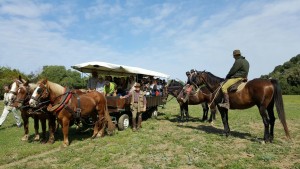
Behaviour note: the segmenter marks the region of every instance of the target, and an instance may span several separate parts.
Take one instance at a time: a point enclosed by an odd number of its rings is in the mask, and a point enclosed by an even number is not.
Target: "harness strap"
[[[216,98],[216,97],[218,94],[222,86],[221,84],[213,93],[216,92],[212,100],[208,105],[210,107],[212,103],[213,103]]]

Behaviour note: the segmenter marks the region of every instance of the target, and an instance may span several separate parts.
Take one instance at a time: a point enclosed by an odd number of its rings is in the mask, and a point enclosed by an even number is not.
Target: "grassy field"
[[[148,119],[144,121],[142,130],[138,132],[133,132],[129,129],[117,132],[114,136],[106,136],[102,138],[90,139],[91,132],[78,133],[73,126],[70,131],[71,146],[62,149],[62,134],[60,130],[56,135],[56,142],[51,145],[32,141],[26,142],[20,141],[23,134],[23,129],[15,127],[13,115],[11,113],[0,129],[0,168],[94,168],[167,168],[235,168],[239,169],[244,168],[289,168],[300,169],[300,96],[284,96],[284,101],[288,125],[291,133],[292,141],[287,141],[281,124],[277,117],[275,128],[275,136],[274,143],[270,143],[264,144],[261,139],[263,136],[263,123],[256,107],[245,110],[231,110],[229,113],[229,122],[231,129],[231,135],[227,138],[222,135],[223,126],[218,113],[217,118],[213,125],[199,120],[202,115],[202,111],[199,106],[190,106],[190,111],[192,118],[190,122],[180,125],[177,121],[177,117],[179,113],[179,107],[174,98],[164,109],[159,109],[159,115],[157,119]],[[33,138],[33,120],[30,120],[30,127],[31,141]],[[0,109],[3,110],[3,103],[0,101]]]

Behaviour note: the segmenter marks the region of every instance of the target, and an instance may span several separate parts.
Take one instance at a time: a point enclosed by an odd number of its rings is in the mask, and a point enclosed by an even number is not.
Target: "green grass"
[[[73,126],[70,130],[70,135],[71,145],[66,148],[62,148],[62,138],[61,129],[56,136],[56,142],[51,145],[32,141],[26,142],[20,141],[24,130],[13,125],[15,122],[12,114],[9,114],[7,119],[0,129],[0,168],[121,168],[145,168],[149,169],[162,168],[236,168],[287,168],[300,169],[300,111],[300,96],[284,96],[284,101],[288,125],[292,137],[292,141],[287,141],[281,124],[277,117],[275,128],[275,136],[274,143],[263,144],[261,141],[263,136],[263,123],[256,107],[244,110],[231,110],[229,113],[229,123],[231,130],[231,135],[227,138],[222,135],[223,127],[219,113],[213,126],[206,122],[200,122],[200,117],[202,117],[202,109],[198,106],[190,106],[189,110],[192,117],[193,121],[180,125],[177,121],[177,117],[179,113],[179,105],[173,100],[167,104],[165,109],[159,109],[160,114],[157,119],[148,119],[144,121],[142,130],[134,133],[130,129],[123,131],[116,132],[115,136],[106,136],[102,138],[90,139],[91,133],[77,133]],[[30,120],[30,129],[31,139],[33,139],[33,120]],[[3,103],[0,101],[0,109],[3,110]]]

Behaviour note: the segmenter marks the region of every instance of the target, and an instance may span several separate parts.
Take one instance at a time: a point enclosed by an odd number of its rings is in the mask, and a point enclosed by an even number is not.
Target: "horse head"
[[[47,79],[43,79],[38,82],[36,87],[32,94],[30,99],[29,101],[29,105],[32,107],[38,107],[38,106],[42,100],[48,99],[49,97],[49,92],[48,81]]]
[[[216,76],[209,72],[205,71],[195,71],[195,72],[191,74],[190,79],[191,83],[199,87],[199,86],[203,85],[207,86],[210,90],[213,90],[219,87],[220,83],[224,81],[224,79]]]
[[[13,107],[19,108],[23,106],[27,103],[27,105],[31,97],[31,95],[36,87],[37,85],[33,83],[29,83],[29,81],[27,81],[24,83],[19,85],[19,87],[16,95],[16,99],[14,100]]]
[[[14,80],[14,81],[10,86],[10,90],[7,94],[8,101],[8,105],[13,105],[14,100],[16,99],[17,91],[20,85],[26,82],[25,81],[25,80],[20,77],[22,76],[19,76],[19,78]]]
[[[178,95],[178,93],[182,90],[183,86],[184,85],[180,82],[175,80],[176,79],[171,79],[173,80],[170,80],[168,84],[166,85],[166,89],[167,93],[172,95],[175,96],[173,95]]]

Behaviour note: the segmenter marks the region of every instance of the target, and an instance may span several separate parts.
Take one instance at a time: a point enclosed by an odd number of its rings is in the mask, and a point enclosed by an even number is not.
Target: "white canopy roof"
[[[79,64],[72,66],[71,67],[81,72],[87,73],[91,73],[92,71],[96,71],[101,74],[121,75],[124,75],[140,74],[157,77],[165,78],[169,78],[169,75],[162,73],[145,69],[141,68],[128,66],[114,64],[103,62],[99,62],[95,61],[93,62],[88,62]]]

